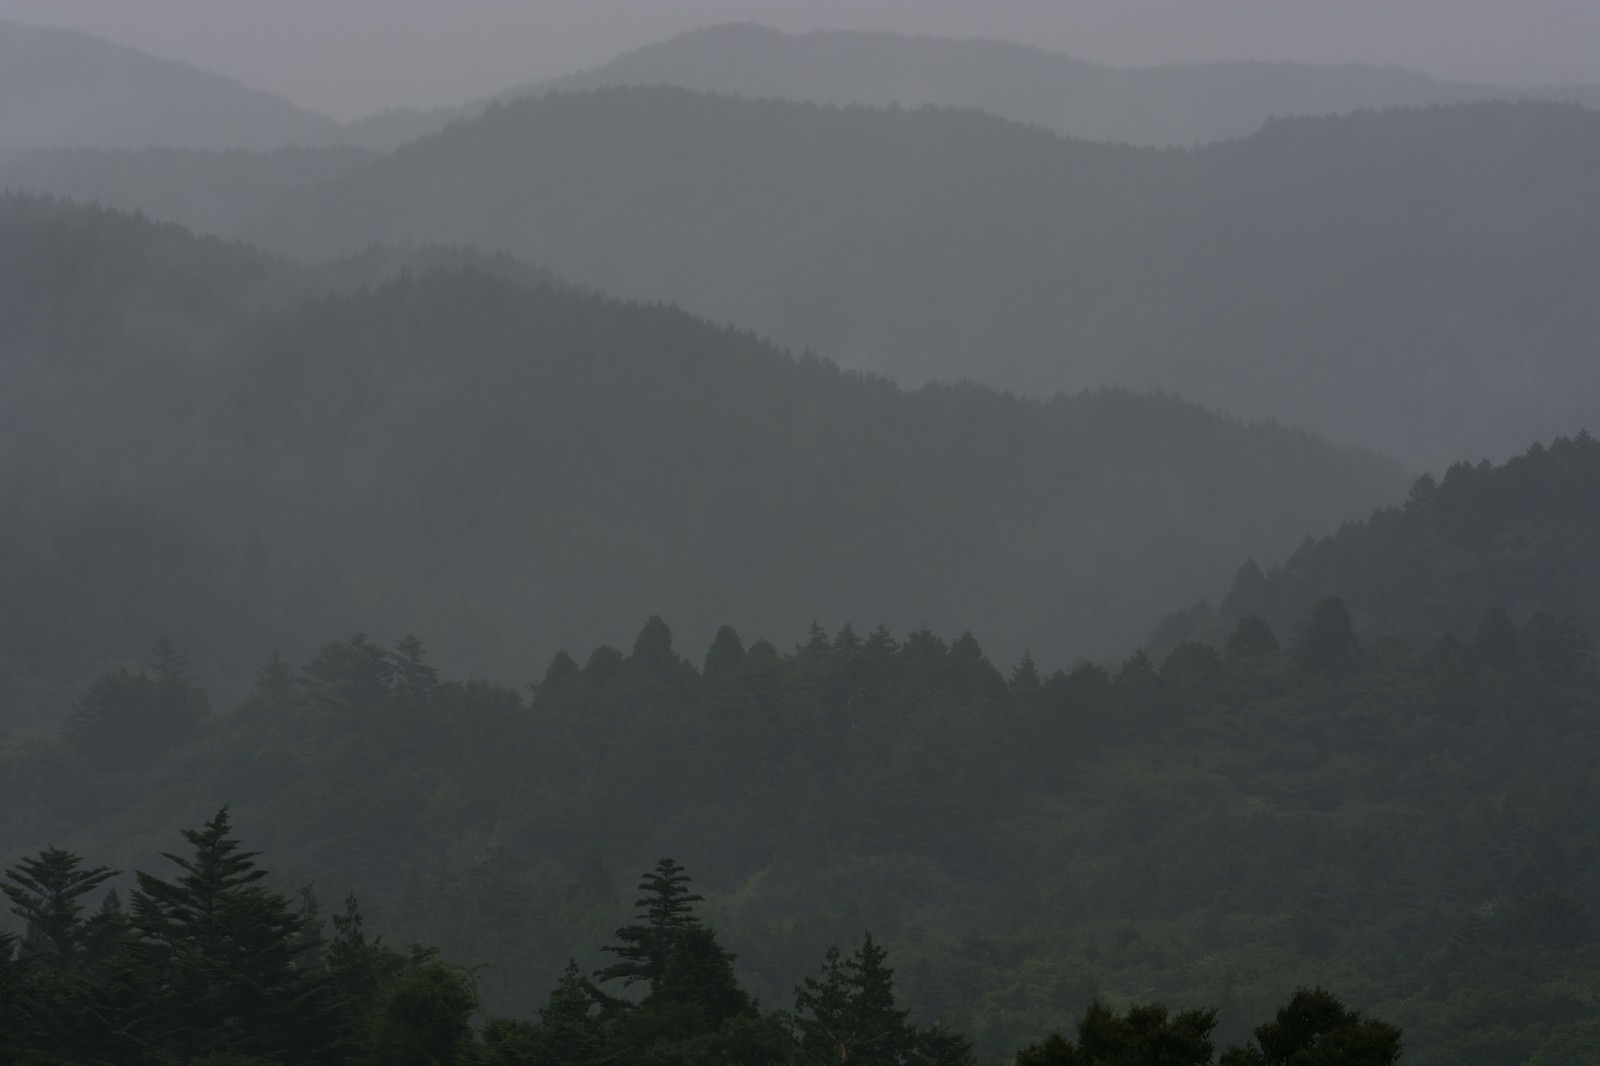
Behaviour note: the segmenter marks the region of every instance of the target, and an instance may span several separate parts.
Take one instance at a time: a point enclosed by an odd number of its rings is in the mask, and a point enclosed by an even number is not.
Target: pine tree
[[[257,853],[243,851],[232,835],[227,807],[222,809],[202,829],[183,832],[192,849],[191,855],[162,854],[182,872],[170,882],[140,871],[131,914],[134,960],[143,983],[154,990],[148,1013],[138,1021],[138,1038],[183,1060],[222,1051],[251,1055],[281,1055],[327,1036],[322,989],[300,965],[309,939],[304,919],[290,900],[260,885],[268,872],[256,864]]]
[[[426,662],[426,651],[420,639],[413,634],[407,633],[399,642],[389,656],[397,689],[418,703],[426,703],[439,683],[439,670]]]
[[[107,867],[81,868],[82,858],[71,852],[51,847],[7,870],[0,888],[11,903],[11,912],[23,920],[28,954],[46,966],[66,968],[104,943],[112,919],[103,912],[84,920],[82,898],[117,874]]]
[[[907,1021],[910,1012],[896,1007],[891,969],[887,964],[887,954],[868,932],[861,946],[846,960],[835,946],[828,950],[821,978],[806,978],[796,990],[795,1011],[790,1020],[803,1056],[817,1063],[849,1063],[853,1066],[902,1066],[928,1051],[947,1056],[954,1051],[943,1035],[921,1034]]]
[[[641,881],[638,887],[642,894],[635,904],[639,922],[616,930],[617,944],[602,949],[617,956],[618,961],[598,971],[595,977],[602,982],[621,980],[625,987],[644,980],[654,987],[660,982],[677,939],[685,930],[699,925],[691,906],[704,898],[689,891],[690,878],[674,860],[665,857]]]
[[[580,1066],[598,1057],[604,1045],[604,1034],[600,1021],[593,1013],[594,999],[575,959],[569,959],[566,969],[544,1006],[540,1008],[537,1035],[540,1066]]]

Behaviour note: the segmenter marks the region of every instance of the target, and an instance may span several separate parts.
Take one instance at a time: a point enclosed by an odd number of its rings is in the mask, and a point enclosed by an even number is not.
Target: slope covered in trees
[[[836,1060],[870,1066],[977,1066],[969,1040],[943,1026],[918,1027],[899,1004],[888,953],[867,933],[852,954],[829,948],[819,977],[805,976],[794,989],[793,1010],[765,1010],[738,984],[730,954],[697,912],[688,874],[672,859],[662,859],[641,879],[635,917],[602,949],[622,960],[586,976],[572,959],[534,1017],[485,1017],[476,989],[482,969],[449,965],[430,947],[396,951],[370,932],[354,895],[325,923],[313,885],[304,886],[298,904],[272,888],[259,852],[242,851],[226,806],[197,830],[186,830],[187,854],[162,853],[180,872],[167,878],[140,870],[127,910],[110,883],[119,873],[54,846],[22,859],[0,879],[21,935],[0,933],[0,1051],[8,1062],[255,1063],[290,1061],[311,1066],[591,1066],[618,1061],[642,1064],[729,1062],[752,1066],[791,1066]],[[1017,1054],[1020,1066],[1069,1066],[1084,1059],[1161,1053],[1163,1066],[1212,1066],[1216,1010],[1186,1010],[1174,1016],[1159,1004],[1133,1006],[1125,1017],[1097,1002],[1075,1029],[1076,1049],[1059,1032]],[[1229,1050],[1222,1066],[1266,1064],[1310,1048],[1343,1050],[1342,1066],[1392,1066],[1402,1046],[1400,1030],[1352,1011],[1326,990],[1300,988],[1247,1046]]]
[[[1600,192],[1600,114],[1565,105],[1489,104],[1276,122],[1249,139],[1192,151],[1154,151],[1072,141],[974,112],[841,109],[660,90],[609,90],[516,101],[412,145],[373,165],[295,196],[248,230],[268,245],[308,257],[348,253],[379,239],[465,243],[514,253],[624,296],[666,300],[907,383],[967,378],[1037,394],[1104,384],[1165,388],[1247,417],[1275,417],[1426,465],[1509,451],[1594,422],[1597,390],[1585,346],[1600,327]]]
[[[140,150],[62,149],[0,155],[0,188],[47,195],[138,212],[194,230],[227,235],[297,189],[341,174],[372,158],[368,153],[348,148],[285,148],[267,152],[207,152],[154,148]]]
[[[905,391],[664,308],[622,304],[564,286],[514,284],[477,269],[405,278],[348,295],[294,300],[320,279],[262,254],[109,213],[18,198],[0,212],[0,349],[4,350],[5,493],[48,492],[8,532],[7,581],[16,594],[0,622],[6,654],[60,678],[164,631],[238,673],[263,643],[304,650],[299,635],[379,617],[432,636],[448,664],[505,679],[560,640],[615,641],[636,618],[677,604],[686,638],[706,641],[724,618],[759,634],[796,617],[877,619],[901,628],[981,622],[1008,657],[1029,647],[1050,663],[1132,644],[1169,603],[1191,600],[1227,579],[1241,550],[1276,558],[1306,535],[1404,491],[1397,466],[1272,425],[1246,426],[1171,399],[1109,391],[1031,402],[968,386]],[[120,640],[87,639],[113,620]]]
[[[414,637],[388,648],[361,637],[328,643],[297,668],[276,655],[264,661],[254,691],[228,714],[208,712],[180,655],[162,645],[142,672],[112,671],[95,679],[61,732],[19,732],[0,746],[0,854],[23,854],[53,839],[122,867],[163,847],[168,826],[226,799],[288,871],[316,871],[325,896],[359,890],[377,931],[441,946],[452,960],[481,967],[480,990],[493,1012],[526,1012],[570,959],[623,982],[659,979],[664,963],[655,934],[684,913],[673,905],[597,954],[626,900],[613,874],[673,853],[695,874],[709,920],[737,951],[738,981],[765,1004],[784,1002],[798,974],[816,971],[819,944],[855,944],[867,928],[897,957],[897,976],[922,1025],[941,1019],[992,1057],[1067,1025],[1094,1000],[1218,1007],[1217,1044],[1240,1042],[1295,984],[1323,983],[1407,1030],[1407,1061],[1429,1066],[1559,1061],[1593,1029],[1587,989],[1600,961],[1594,923],[1600,685],[1584,635],[1550,616],[1484,624],[1512,634],[1489,650],[1474,636],[1422,646],[1355,635],[1341,600],[1326,599],[1281,640],[1256,619],[1237,628],[1223,649],[1187,643],[1165,657],[1044,674],[1029,659],[1002,673],[971,636],[818,630],[787,653],[724,628],[694,664],[682,658],[665,623],[651,618],[626,651],[605,647],[554,656],[527,692],[442,677]]]
[[[1251,135],[1269,118],[1496,99],[1541,99],[1600,104],[1600,93],[1592,89],[1530,90],[1445,82],[1398,68],[1355,65],[1322,66],[1294,63],[1215,63],[1120,69],[1033,47],[1001,41],[943,39],[874,32],[831,31],[794,34],[751,24],[725,24],[691,31],[636,50],[588,71],[508,89],[498,99],[595,88],[667,86],[757,98],[777,98],[835,105],[967,107],[1085,139],[1157,146],[1182,146]],[[428,111],[397,109],[349,124],[342,133],[352,143],[388,150],[443,128],[451,120],[481,115],[488,100]]]
[[[162,59],[76,31],[26,25],[0,20],[0,151],[47,148],[89,148],[270,149],[327,142],[339,124],[278,97],[184,63]]]
[[[1593,631],[1600,631],[1600,561],[1593,548],[1600,540],[1600,443],[1587,433],[1535,446],[1502,465],[1457,463],[1438,480],[1427,474],[1417,481],[1404,505],[1386,507],[1321,538],[1309,538],[1281,565],[1264,570],[1253,562],[1242,568],[1216,612],[1206,605],[1172,615],[1155,635],[1158,647],[1188,637],[1217,640],[1246,616],[1258,615],[1277,627],[1304,615],[1319,598],[1338,593],[1344,597],[1357,628],[1366,634],[1399,633],[1416,640],[1432,640],[1447,632],[1470,633],[1487,608],[1498,605],[1519,621],[1539,613],[1576,619]]]

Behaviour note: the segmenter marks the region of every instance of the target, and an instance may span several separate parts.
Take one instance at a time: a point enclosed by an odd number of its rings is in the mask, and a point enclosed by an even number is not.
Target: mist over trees
[[[896,980],[921,1027],[941,1021],[990,1060],[1065,1027],[1097,1001],[1216,1007],[1216,1044],[1242,1043],[1295,982],[1328,984],[1406,1030],[1409,1062],[1476,1062],[1570,1046],[1590,1024],[1587,1002],[1569,991],[1596,963],[1591,869],[1600,686],[1588,637],[1570,621],[1486,609],[1476,631],[1421,644],[1355,631],[1342,601],[1328,597],[1279,635],[1254,618],[1220,647],[1187,642],[1165,655],[1051,671],[993,664],[974,635],[816,628],[786,651],[723,628],[703,654],[682,652],[663,619],[649,618],[629,645],[557,653],[522,691],[442,674],[414,637],[386,646],[359,635],[329,642],[298,665],[266,655],[252,693],[225,714],[195,703],[188,666],[165,645],[153,649],[141,683],[112,671],[92,685],[65,731],[16,733],[0,747],[5,792],[0,841],[10,852],[69,831],[78,850],[123,867],[163,847],[169,826],[224,793],[258,845],[315,875],[325,893],[358,892],[375,929],[483,965],[477,985],[486,1015],[525,1013],[547,995],[570,957],[613,997],[672,975],[666,941],[699,894],[733,961],[702,942],[692,973],[738,983],[764,1005],[785,1002],[799,973],[815,973],[822,945],[858,943],[865,928],[897,957]],[[134,721],[167,721],[171,706],[197,707],[148,759],[101,759],[106,706]],[[670,843],[697,879],[690,890],[673,867],[647,879],[660,902],[614,935],[627,900],[614,871],[650,866]],[[1092,1030],[1158,1025],[1154,1012],[1114,1021],[1091,1013]],[[799,1008],[827,1004],[832,960]],[[748,999],[728,993],[715,1017],[744,1016]]]
[[[1585,90],[1499,92],[1376,67],[1243,63],[1118,70],[1014,44],[725,26],[684,34],[583,73],[437,113],[397,110],[345,127],[228,79],[74,33],[0,23],[0,190],[0,235],[0,1064],[436,1066],[1000,1066],[1567,1066],[1593,1057],[1600,854],[1600,454],[1594,340],[1600,333],[1600,117]]]
[[[1404,503],[1383,508],[1364,521],[1352,522],[1321,538],[1308,538],[1283,564],[1264,569],[1251,560],[1243,567],[1214,612],[1210,603],[1174,613],[1157,630],[1155,645],[1164,648],[1184,638],[1221,639],[1245,618],[1260,617],[1281,628],[1325,596],[1341,595],[1361,629],[1430,641],[1449,631],[1471,633],[1487,604],[1497,604],[1516,615],[1575,619],[1592,631],[1600,631],[1600,565],[1589,547],[1600,534],[1600,442],[1584,434],[1538,445],[1502,465],[1458,463],[1437,479],[1427,474],[1417,480]]]
[[[618,623],[677,602],[684,634],[706,641],[724,621],[765,633],[796,617],[878,619],[896,626],[985,624],[998,648],[1061,663],[1135,642],[1166,607],[1216,589],[1247,552],[1273,559],[1342,516],[1399,497],[1408,479],[1397,465],[1276,426],[1245,426],[1170,398],[1109,391],[1031,402],[970,385],[905,391],[660,307],[630,305],[560,287],[525,287],[476,271],[434,273],[264,314],[252,310],[290,290],[288,263],[116,214],[15,199],[0,208],[15,303],[4,326],[13,354],[4,422],[16,466],[5,486],[19,496],[45,481],[56,504],[12,532],[18,600],[52,605],[10,620],[7,642],[62,677],[159,630],[210,643],[199,650],[242,671],[259,643],[290,643],[308,619],[343,628],[371,616],[430,633],[450,664],[502,679],[527,656],[572,640],[618,640]],[[81,617],[91,605],[116,641],[84,646]],[[95,581],[66,579],[103,570],[100,536],[119,546],[112,572]],[[244,642],[205,623],[225,602]],[[144,595],[170,579],[182,595]],[[49,402],[62,393],[77,398],[69,413]]]
[[[286,253],[315,257],[348,253],[380,240],[476,244],[528,258],[571,278],[634,298],[669,300],[716,321],[731,321],[905,383],[966,378],[1038,395],[1106,384],[1165,388],[1245,417],[1275,417],[1424,466],[1515,452],[1533,440],[1584,428],[1597,393],[1582,350],[1599,325],[1591,292],[1600,287],[1600,200],[1591,177],[1600,167],[1600,114],[1565,105],[1487,104],[1277,122],[1247,139],[1188,152],[1075,142],[973,112],[841,109],[660,90],[603,90],[512,102],[398,151],[380,162],[295,195],[243,232]]]

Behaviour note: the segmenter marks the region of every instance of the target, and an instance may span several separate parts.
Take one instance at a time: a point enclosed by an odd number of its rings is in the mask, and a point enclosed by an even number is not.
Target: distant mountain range
[[[513,254],[628,298],[668,301],[908,383],[967,378],[1036,395],[1108,383],[1166,390],[1249,417],[1276,417],[1425,466],[1521,449],[1527,441],[1600,424],[1594,342],[1600,324],[1600,114],[1569,105],[1491,103],[1275,122],[1250,138],[1195,150],[1152,150],[1075,141],[973,111],[846,109],[665,90],[613,89],[516,101],[295,195],[240,232],[269,247],[308,258],[347,255],[378,241],[466,244]]]
[[[1524,90],[1444,81],[1392,66],[1238,62],[1116,68],[1025,45],[993,40],[959,40],[852,31],[789,33],[750,24],[727,24],[687,32],[578,74],[516,86],[497,96],[500,101],[550,92],[612,87],[675,87],[755,98],[777,98],[836,105],[969,107],[1079,138],[1156,146],[1213,142],[1252,134],[1271,118],[1346,113],[1365,108],[1410,107],[1493,99],[1553,100],[1600,106],[1600,85]],[[396,109],[352,123],[343,131],[348,143],[385,151],[443,128],[449,121],[479,116],[490,101],[476,101],[462,106],[429,110]]]
[[[1250,135],[1270,118],[1493,99],[1557,100],[1600,106],[1600,85],[1525,90],[1447,82],[1395,67],[1243,62],[1116,68],[1016,43],[839,31],[791,34],[747,23],[697,29],[634,51],[590,70],[509,88],[494,98],[430,110],[398,108],[344,125],[221,75],[110,43],[81,32],[0,22],[0,153],[46,148],[253,150],[342,145],[384,152],[439,130],[453,120],[478,116],[493,102],[558,91],[624,86],[668,86],[756,98],[781,98],[825,104],[916,107],[927,104],[978,109],[1074,137],[1146,145],[1187,145]]]
[[[0,22],[0,153],[42,148],[90,148],[265,149],[326,143],[339,138],[339,124],[271,94],[249,88],[232,79],[182,63],[162,59],[79,32]]]
[[[1221,586],[1243,553],[1276,559],[1306,535],[1399,495],[1408,479],[1398,465],[1274,426],[1247,426],[1172,399],[1108,391],[1034,402],[971,386],[905,391],[664,308],[625,304],[561,286],[456,252],[406,275],[382,254],[313,273],[254,251],[119,214],[34,199],[3,198],[0,215],[0,507],[20,518],[0,531],[0,602],[28,608],[0,610],[0,655],[61,680],[168,632],[226,679],[246,678],[262,646],[302,655],[304,637],[380,625],[416,631],[459,669],[515,681],[544,664],[559,644],[624,640],[642,614],[670,609],[685,640],[705,642],[729,620],[752,634],[787,632],[785,618],[950,629],[980,619],[999,655],[1057,663],[1130,645],[1167,609]]]

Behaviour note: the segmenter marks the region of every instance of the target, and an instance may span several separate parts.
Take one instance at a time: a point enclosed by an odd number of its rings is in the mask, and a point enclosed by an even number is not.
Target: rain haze
[[[166,1066],[602,1066],[1071,1066],[1498,1066],[1600,1063],[1600,3],[1595,0],[0,0],[0,1062]]]
[[[945,36],[998,38],[1028,43],[1102,63],[1129,65],[1245,59],[1396,64],[1444,78],[1527,86],[1600,82],[1600,5],[1588,0],[1105,0],[563,0],[554,3],[498,0],[0,0],[0,18],[80,29],[229,75],[345,121],[391,107],[455,104],[516,84],[570,73],[687,29],[739,19],[788,30],[877,29]]]

